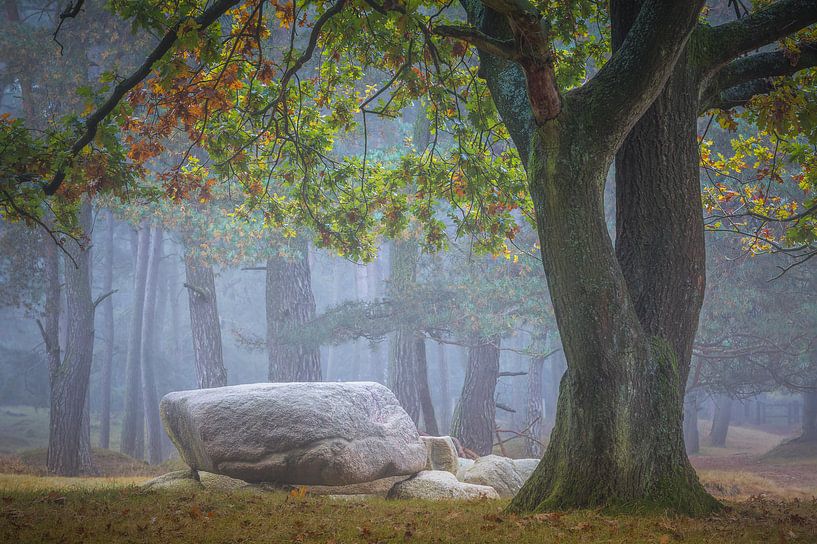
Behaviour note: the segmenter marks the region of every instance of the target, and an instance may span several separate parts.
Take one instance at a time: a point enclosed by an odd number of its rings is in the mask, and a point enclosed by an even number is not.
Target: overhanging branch
[[[516,60],[521,56],[514,46],[514,42],[510,40],[501,40],[493,38],[473,27],[463,26],[440,25],[431,29],[435,34],[446,37],[463,40],[475,46],[479,50],[504,59],[512,60]]]

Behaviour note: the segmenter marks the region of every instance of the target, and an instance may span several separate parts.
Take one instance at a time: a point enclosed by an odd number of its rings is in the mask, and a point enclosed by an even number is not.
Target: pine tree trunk
[[[186,281],[185,286],[188,291],[189,308],[198,387],[203,388],[221,387],[227,385],[227,375],[223,360],[222,341],[215,286],[214,272],[211,265],[200,261],[191,251],[187,251],[185,258]]]
[[[802,431],[801,436],[796,440],[804,442],[817,442],[817,390],[812,390],[802,392],[803,401],[802,420]],[[817,384],[812,385],[817,387]]]
[[[683,436],[686,454],[697,454],[700,450],[700,441],[698,425],[699,417],[698,419],[699,406],[697,389],[687,393],[684,403],[683,416],[684,416],[683,425]]]
[[[534,440],[530,439],[526,440],[527,456],[535,458],[540,458],[543,453],[543,448],[541,442],[544,424],[544,411],[542,395],[543,385],[543,373],[545,362],[543,357],[530,358],[528,370],[528,396],[526,426],[528,429],[528,433]]]
[[[417,377],[418,396],[421,409],[425,432],[430,435],[435,436],[440,436],[429,386],[427,366],[427,358],[425,340],[423,336],[417,335],[415,339],[415,350]]]
[[[87,239],[78,241],[68,240],[64,245],[64,263],[67,327],[64,353],[60,360],[58,339],[55,347],[47,345],[57,337],[58,324],[52,323],[55,301],[49,299],[56,291],[48,292],[46,323],[47,349],[57,351],[49,354],[51,399],[50,426],[47,465],[49,472],[62,475],[74,475],[94,472],[90,452],[90,439],[83,440],[83,417],[87,415],[88,392],[93,354],[93,339],[94,308],[91,292],[89,243]],[[91,204],[85,201],[80,207],[79,226],[88,237],[91,232]],[[56,256],[49,255],[47,261],[48,268],[57,268]],[[47,270],[47,282],[53,281],[52,270]],[[51,239],[45,241],[51,245]]]
[[[268,352],[268,381],[273,382],[314,382],[322,380],[319,346],[298,343],[295,337],[300,326],[315,319],[316,307],[312,287],[308,253],[308,245],[305,239],[295,239],[291,248],[299,254],[292,257],[272,257],[267,260],[266,287],[267,344]]]
[[[159,412],[159,401],[155,378],[155,367],[159,352],[157,345],[157,334],[156,311],[160,277],[159,272],[159,265],[163,255],[163,233],[161,227],[155,225],[152,229],[151,246],[145,290],[145,302],[142,335],[142,372],[143,398],[147,439],[147,448],[148,460],[150,464],[159,464],[163,461],[162,446],[162,430]]]
[[[137,235],[136,253],[131,317],[126,364],[124,415],[120,445],[120,452],[141,460],[144,454],[144,409],[142,393],[142,338],[144,315],[145,292],[148,272],[150,244],[150,230],[147,220],[142,220]]]
[[[451,427],[451,435],[459,439],[462,445],[480,455],[489,455],[492,450],[496,425],[495,416],[496,410],[495,391],[499,374],[500,338],[481,339],[477,344],[469,348],[466,372],[463,387],[458,404],[455,409]]]
[[[726,439],[730,423],[731,417],[733,399],[725,395],[719,395],[715,402],[715,409],[713,417],[712,425],[709,436],[709,442],[712,447],[726,447]]]
[[[450,433],[451,419],[451,398],[448,362],[445,343],[437,343],[438,363],[439,376],[440,404],[441,408],[440,421],[441,431],[445,434]]]
[[[114,335],[113,299],[109,296],[101,302],[102,336],[104,343],[101,365],[100,418],[100,448],[109,449],[110,443],[111,395],[111,379],[113,363]],[[114,221],[112,212],[108,209],[105,213],[107,226],[104,231],[104,239],[101,245],[103,258],[102,269],[102,294],[112,292],[113,270],[113,249]]]

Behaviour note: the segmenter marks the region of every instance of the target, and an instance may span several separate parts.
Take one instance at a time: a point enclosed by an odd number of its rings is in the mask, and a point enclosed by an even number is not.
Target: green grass
[[[0,406],[0,454],[13,454],[28,450],[48,447],[49,412],[47,408],[36,408],[29,406]],[[119,449],[121,429],[121,420],[118,416],[114,416],[111,421],[110,436],[110,449],[115,450]],[[100,424],[96,415],[91,416],[91,442],[94,446],[99,444],[99,436]]]
[[[781,503],[758,499],[736,505],[726,513],[705,519],[671,518],[663,515],[609,516],[590,511],[524,516],[507,515],[503,511],[508,501],[444,502],[370,500],[353,502],[321,497],[296,498],[280,492],[267,493],[202,491],[194,494],[173,492],[144,492],[133,486],[44,491],[3,489],[0,494],[0,542],[167,542],[190,543],[228,542],[301,543],[491,543],[510,542],[522,544],[551,542],[570,543],[604,542],[611,543],[719,543],[815,542],[817,531],[817,503],[812,501]]]

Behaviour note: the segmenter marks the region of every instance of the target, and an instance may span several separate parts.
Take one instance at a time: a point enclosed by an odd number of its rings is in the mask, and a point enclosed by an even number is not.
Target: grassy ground
[[[12,454],[33,449],[43,448],[47,447],[49,422],[48,409],[28,406],[0,406],[0,454]],[[118,450],[121,431],[121,420],[117,414],[112,418],[110,432],[110,447],[114,450]],[[100,426],[97,417],[91,417],[91,444],[98,444]]]
[[[140,490],[139,485],[150,477],[180,468],[178,460],[156,468],[108,450],[94,450],[96,462],[103,476],[88,478],[58,478],[44,476],[45,449],[22,450],[19,440],[13,448],[0,440],[0,451],[15,452],[0,456],[0,542],[240,542],[391,543],[559,542],[654,543],[817,543],[817,453],[787,450],[785,455],[765,455],[782,441],[782,436],[755,429],[731,428],[726,448],[703,447],[702,454],[691,458],[706,488],[730,506],[724,513],[705,519],[673,518],[659,515],[611,516],[592,511],[517,517],[502,513],[507,501],[454,502],[390,501],[379,499],[344,501],[325,497],[291,496],[281,492],[216,491],[207,489],[194,493]],[[22,432],[27,444],[37,446],[44,437],[37,431],[46,412],[21,414],[24,409],[0,408],[0,439]],[[522,444],[510,443],[507,449],[515,451]],[[704,437],[708,426],[703,424],[701,430]]]
[[[378,499],[356,502],[320,497],[297,498],[283,493],[205,492],[190,494],[167,492],[143,492],[134,487],[105,487],[93,490],[3,491],[0,495],[0,542],[164,542],[367,543],[495,543],[590,542],[625,543],[722,543],[817,542],[817,501],[782,503],[758,499],[735,505],[720,515],[704,519],[673,518],[657,515],[633,516],[607,516],[591,511],[536,515],[519,517],[502,513],[507,501],[452,502],[392,501]]]

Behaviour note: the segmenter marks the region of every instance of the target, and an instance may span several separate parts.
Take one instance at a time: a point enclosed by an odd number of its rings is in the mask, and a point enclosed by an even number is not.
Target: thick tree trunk
[[[296,239],[293,244],[293,248],[298,254],[291,257],[272,257],[267,260],[266,281],[266,303],[268,366],[268,381],[273,382],[313,382],[322,380],[319,346],[299,343],[295,337],[299,328],[315,318],[316,307],[312,287],[308,253],[308,245],[305,239]]]
[[[798,440],[804,442],[817,442],[817,390],[802,392],[803,401],[802,420],[802,432]],[[817,388],[817,383],[813,385]]]
[[[389,387],[394,393],[403,408],[415,423],[419,424],[422,413],[420,402],[417,365],[418,358],[416,353],[417,339],[413,330],[405,327],[399,327],[391,342],[390,358]]]
[[[159,352],[157,344],[157,334],[156,311],[160,277],[159,272],[159,265],[163,255],[163,233],[161,227],[155,225],[152,229],[151,247],[145,291],[145,301],[142,334],[142,372],[143,398],[147,438],[147,448],[148,460],[150,464],[159,464],[163,461],[162,446],[162,429],[159,412],[159,402],[154,371]]]
[[[526,440],[526,453],[529,457],[540,458],[544,450],[541,443],[544,424],[544,411],[542,395],[543,385],[543,373],[545,362],[544,357],[530,358],[528,370],[528,394],[526,426],[531,439]]]
[[[134,269],[134,283],[131,318],[126,365],[124,414],[120,446],[120,451],[137,459],[143,458],[144,450],[144,409],[142,393],[142,340],[144,313],[145,292],[148,272],[150,243],[150,230],[147,220],[143,220],[137,234],[136,263]]]
[[[198,387],[203,388],[221,387],[227,385],[227,375],[223,360],[222,341],[213,270],[211,265],[200,261],[191,251],[187,251],[185,258],[186,281],[185,286],[188,291],[189,308]]]
[[[489,455],[492,450],[496,426],[495,415],[496,411],[495,394],[496,385],[499,375],[500,338],[482,339],[477,345],[469,348],[465,379],[459,401],[455,410],[451,427],[451,435],[459,439],[462,445],[480,455]]]
[[[429,386],[427,366],[427,358],[425,340],[423,336],[417,335],[415,342],[415,350],[417,377],[418,396],[421,409],[425,432],[430,435],[435,436],[439,436],[439,432],[430,390]]]
[[[709,444],[714,447],[725,447],[727,434],[730,424],[733,400],[731,397],[724,395],[719,395],[715,402],[715,407],[711,429],[709,435]]]
[[[560,390],[555,427],[541,463],[512,503],[511,510],[522,511],[617,505],[649,505],[690,513],[705,512],[718,504],[705,492],[685,454],[682,430],[682,371],[673,343],[642,328],[630,291],[607,232],[603,208],[603,186],[615,149],[599,149],[598,141],[586,139],[587,118],[581,102],[565,101],[561,120],[540,126],[533,138],[528,173],[537,218],[544,266],[568,365]]]
[[[113,363],[114,337],[113,299],[109,296],[101,302],[102,336],[104,343],[101,365],[100,408],[100,447],[107,450],[110,446],[111,392],[111,379]],[[104,239],[101,245],[103,258],[102,269],[102,294],[112,292],[113,274],[113,249],[114,221],[112,212],[108,209],[105,213],[107,226],[104,231]]]
[[[74,475],[93,472],[90,451],[90,439],[83,440],[83,416],[87,414],[87,398],[93,354],[93,332],[94,310],[90,281],[90,255],[87,240],[68,240],[64,246],[65,254],[64,263],[67,327],[65,349],[60,360],[58,339],[56,346],[48,346],[57,336],[57,324],[52,322],[56,302],[49,297],[59,291],[49,290],[46,302],[47,310],[45,332],[47,351],[55,349],[57,353],[49,353],[51,402],[49,443],[47,458],[48,472],[64,475]],[[85,201],[80,208],[79,224],[84,234],[89,236],[91,232],[91,204]],[[47,255],[47,268],[56,268],[57,262],[55,256]],[[53,281],[52,271],[47,269],[47,282]],[[52,243],[49,238],[46,243]]]

